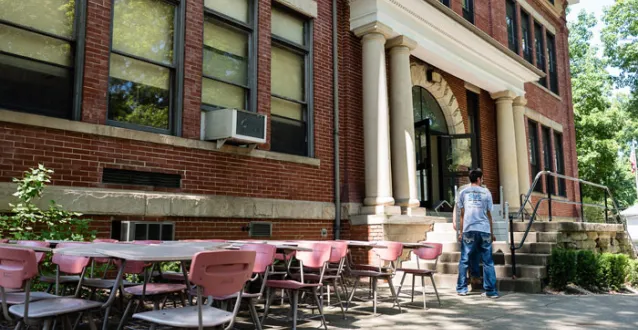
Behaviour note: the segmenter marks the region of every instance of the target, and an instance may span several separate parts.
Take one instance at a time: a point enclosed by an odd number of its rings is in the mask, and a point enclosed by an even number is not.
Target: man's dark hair
[[[478,179],[483,177],[483,173],[481,169],[479,168],[478,168],[471,170],[469,173],[469,178],[471,183],[476,183]]]

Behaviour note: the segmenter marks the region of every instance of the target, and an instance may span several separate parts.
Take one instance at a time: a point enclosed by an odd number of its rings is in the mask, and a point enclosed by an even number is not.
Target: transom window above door
[[[418,86],[414,86],[412,87],[414,123],[417,124],[425,120],[429,120],[429,125],[431,130],[442,133],[448,133],[448,129],[445,117],[439,104],[432,94],[422,87]]]

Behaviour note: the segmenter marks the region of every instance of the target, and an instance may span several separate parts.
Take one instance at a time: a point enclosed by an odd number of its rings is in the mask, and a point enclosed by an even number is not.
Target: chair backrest
[[[348,250],[348,245],[346,242],[340,241],[332,241],[330,242],[331,246],[331,252],[329,262],[332,263],[340,263],[342,259],[346,257]]]
[[[227,296],[242,291],[246,282],[251,278],[253,271],[256,255],[256,251],[204,251],[194,255],[192,261],[189,274],[189,278],[190,282],[199,286],[202,288],[204,296]]]
[[[245,244],[240,247],[240,251],[255,251],[256,253],[255,261],[253,271],[253,273],[263,274],[274,262],[274,258],[276,253],[276,246],[271,245],[267,244]]]
[[[54,253],[52,258],[52,262],[58,266],[60,271],[67,274],[81,274],[85,267],[89,264],[90,258],[86,257],[73,256]],[[85,242],[63,242],[57,244],[57,248],[64,248],[75,247],[81,245],[88,244]]]
[[[49,243],[45,241],[27,240],[21,240],[16,242],[17,245],[36,247],[50,247]],[[44,260],[45,254],[44,252],[35,252],[37,262],[40,263]]]
[[[442,253],[442,244],[440,243],[431,243],[429,242],[426,244],[432,247],[423,247],[413,250],[413,252],[419,259],[424,260],[436,260]]]
[[[0,239],[0,243],[5,243],[3,244],[9,243],[10,240],[7,238],[2,238],[4,239]]]
[[[398,242],[386,241],[382,241],[377,243],[381,245],[388,247],[386,248],[374,248],[373,251],[378,255],[380,259],[384,261],[388,261],[392,262],[397,260],[403,252],[403,244]]]
[[[325,263],[329,261],[331,253],[332,248],[331,244],[327,243],[319,242],[300,242],[298,245],[299,247],[311,249],[313,251],[297,251],[295,257],[302,262],[304,267],[317,269],[323,267]]]
[[[33,250],[1,246],[0,249],[0,286],[4,288],[14,289],[18,289],[22,288],[24,281],[32,278],[38,274],[38,264],[35,253]]]
[[[142,274],[144,271],[150,264],[146,263],[142,261],[127,261],[124,268],[124,273],[129,274]],[[158,244],[162,241],[148,240],[139,240],[141,241],[125,242],[127,243],[121,242],[123,244],[127,244],[131,243],[135,245],[145,245]],[[119,260],[114,260],[114,264],[118,266],[121,264]]]

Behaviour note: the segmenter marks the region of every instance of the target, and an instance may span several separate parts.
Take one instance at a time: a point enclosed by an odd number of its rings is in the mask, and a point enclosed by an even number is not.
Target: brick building
[[[280,239],[332,238],[338,217],[340,238],[373,239],[390,236],[408,240],[421,239],[433,222],[434,207],[443,210],[454,198],[455,187],[465,182],[468,168],[481,167],[496,201],[505,200],[515,208],[537,172],[544,168],[577,177],[577,169],[565,13],[569,0],[526,0],[315,0],[61,0],[47,1],[0,1],[0,208],[6,208],[14,188],[10,180],[40,163],[56,171],[47,197],[92,218],[100,236],[143,238],[245,238],[261,234]],[[557,198],[579,199],[572,183],[553,180],[537,185],[535,199],[551,190]],[[567,218],[577,216],[572,206],[556,206],[553,213]],[[128,221],[139,221],[130,232]]]

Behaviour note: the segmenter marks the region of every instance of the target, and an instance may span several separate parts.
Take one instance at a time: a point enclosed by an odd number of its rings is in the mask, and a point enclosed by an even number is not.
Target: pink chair
[[[263,323],[268,315],[268,311],[274,297],[272,290],[279,289],[288,291],[292,307],[293,321],[292,330],[296,329],[297,323],[297,310],[298,306],[299,292],[303,291],[312,293],[314,297],[324,328],[328,330],[323,312],[323,308],[317,292],[318,288],[322,287],[323,277],[329,261],[332,248],[329,243],[315,242],[301,242],[297,245],[302,248],[307,248],[312,251],[296,251],[296,258],[300,263],[300,275],[299,280],[289,279],[291,280],[268,280],[266,284],[267,288],[267,295]],[[319,274],[319,277],[315,283],[312,283],[304,277],[304,269],[316,270]]]
[[[241,302],[243,289],[246,283],[251,277],[254,267],[256,256],[255,251],[208,251],[198,253],[194,256],[190,267],[189,278],[190,282],[197,285],[197,306],[190,306],[181,308],[153,311],[133,314],[133,318],[143,320],[154,324],[163,325],[179,328],[200,328],[221,326],[228,323],[224,330],[232,329]],[[203,296],[214,296],[223,297],[237,295],[232,313],[227,311],[202,304]]]
[[[85,267],[87,266],[90,259],[85,257],[72,256],[54,253],[52,257],[52,263],[56,265],[56,275],[52,276],[40,276],[40,282],[50,284],[46,292],[50,292],[55,285],[56,290],[54,294],[59,295],[59,290],[58,285],[63,285],[63,293],[68,286],[73,284],[77,285],[84,274]],[[85,242],[62,242],[57,244],[57,249],[67,248],[85,244],[88,244]],[[62,270],[61,265],[67,265],[66,267],[67,271]],[[60,275],[60,273],[64,273],[68,275]],[[76,293],[79,287],[80,286],[76,287]]]
[[[20,240],[15,243],[18,245],[36,247],[43,247],[47,248],[51,246],[49,243],[44,241],[26,240]],[[35,252],[38,264],[42,263],[45,257],[45,253],[43,252]]]
[[[78,291],[75,297],[59,297],[35,301],[24,299],[24,303],[11,306],[8,311],[19,318],[16,329],[22,329],[25,324],[29,324],[29,318],[44,321],[44,329],[50,329],[54,318],[63,317],[68,321],[69,314],[85,312],[102,307],[102,303],[90,301],[77,298]],[[31,250],[7,247],[0,247],[0,287],[3,294],[3,308],[7,303],[4,289],[21,289],[24,283],[24,297],[30,297],[31,281],[37,274],[37,259],[35,253]],[[83,273],[89,260],[60,258],[56,260],[61,271],[72,274],[78,272]],[[90,323],[94,327],[93,318],[90,311],[87,315]]]
[[[0,239],[0,243],[5,244],[9,243],[10,239],[6,238],[2,238],[4,239]]]
[[[392,280],[396,272],[396,264],[403,251],[403,244],[398,242],[384,241],[379,243],[387,248],[375,248],[371,250],[379,257],[381,261],[390,263],[390,267],[377,266],[377,269],[353,269],[349,271],[349,275],[355,278],[355,282],[351,293],[348,302],[347,310],[356,292],[357,286],[361,279],[366,277],[370,279],[373,298],[373,313],[376,314],[377,306],[377,284],[379,279],[386,280],[389,284],[390,289],[394,302],[398,307],[398,308],[401,313],[401,307],[398,301],[398,297],[392,282]]]
[[[430,277],[434,290],[436,294],[439,306],[441,305],[440,299],[433,277],[436,272],[436,268],[439,258],[442,253],[442,243],[426,243],[432,248],[422,247],[410,252],[416,256],[417,269],[407,268],[400,268],[396,270],[404,272],[400,285],[397,291],[399,295],[407,274],[412,275],[412,281],[411,302],[414,302],[414,297],[415,277],[421,277],[421,282],[423,298],[423,308],[426,309],[425,277]],[[420,260],[435,260],[434,266],[434,270],[430,270],[425,268],[421,268]]]

